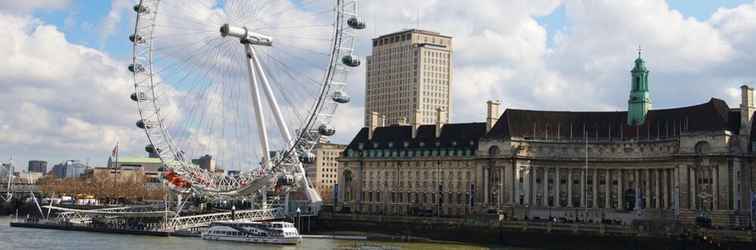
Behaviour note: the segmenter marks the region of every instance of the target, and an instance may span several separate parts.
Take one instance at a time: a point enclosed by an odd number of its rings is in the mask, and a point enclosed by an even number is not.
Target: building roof
[[[378,40],[384,38],[389,37],[400,34],[409,33],[417,33],[421,34],[430,35],[447,38],[452,38],[451,36],[443,35],[437,32],[425,30],[417,29],[405,29],[407,30],[402,30],[400,31],[382,35],[372,39],[374,40]]]
[[[440,136],[436,137],[436,125],[422,125],[417,128],[416,136],[413,139],[412,134],[413,127],[406,125],[396,125],[376,128],[373,135],[372,139],[368,140],[368,128],[362,128],[347,147],[347,149],[359,150],[364,149],[388,149],[392,148],[396,149],[407,148],[411,149],[430,148],[445,148],[470,149],[474,151],[477,147],[479,139],[486,133],[486,123],[451,123],[442,126]]]
[[[139,157],[137,156],[119,156],[118,159],[118,163],[121,164],[160,164],[163,162],[158,158]],[[112,158],[112,161],[115,162],[115,158]]]
[[[582,140],[586,136],[593,140],[640,140],[676,138],[682,133],[729,131],[734,134],[740,134],[740,109],[730,109],[723,100],[713,98],[705,103],[687,107],[652,110],[648,112],[645,123],[639,126],[627,126],[627,111],[607,112],[590,112],[548,111],[507,109],[500,117],[492,129],[486,134],[486,123],[460,123],[444,124],[440,136],[436,137],[436,125],[422,125],[418,127],[414,139],[412,135],[413,126],[399,125],[375,128],[372,139],[368,139],[368,128],[362,128],[348,146],[346,150],[397,149],[431,149],[435,148],[477,150],[479,139],[508,139],[515,138],[539,140],[548,139]],[[752,126],[751,141],[756,140],[756,126]]]
[[[580,139],[585,137],[584,130],[589,138],[612,139],[653,139],[675,137],[681,133],[690,132],[715,131],[728,130],[737,134],[740,126],[740,110],[731,110],[724,101],[712,97],[709,102],[693,106],[669,109],[649,110],[645,122],[639,126],[627,126],[627,111],[609,112],[580,112],[558,111],[544,111],[508,109],[502,114],[497,122],[485,138],[497,139],[517,137],[528,139],[571,138]]]

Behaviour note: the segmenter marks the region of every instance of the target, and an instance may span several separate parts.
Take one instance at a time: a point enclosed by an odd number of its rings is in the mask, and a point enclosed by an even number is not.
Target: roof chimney
[[[745,84],[741,86],[741,103],[740,107],[741,111],[741,118],[740,135],[750,135],[751,129],[752,120],[752,116],[756,108],[754,103],[754,99],[753,95],[754,89]]]
[[[420,119],[419,117],[421,112],[419,111],[421,110],[416,110],[413,115],[411,122],[410,120],[412,127],[412,139],[415,139],[417,135],[417,131],[420,125]]]
[[[501,102],[497,101],[490,100],[486,102],[487,108],[486,128],[486,132],[490,131],[496,123],[498,121],[499,115],[499,109],[500,103]]]
[[[436,124],[435,128],[436,132],[436,138],[440,137],[442,128],[445,122],[447,117],[447,113],[445,109],[443,108],[437,108],[436,113]]]
[[[407,122],[407,118],[405,117],[400,117],[397,122],[397,125],[401,126],[405,126],[410,124]]]
[[[378,127],[379,123],[379,116],[377,112],[371,112],[370,115],[368,123],[369,123],[368,130],[368,140],[371,140],[373,136],[373,134],[376,128]]]

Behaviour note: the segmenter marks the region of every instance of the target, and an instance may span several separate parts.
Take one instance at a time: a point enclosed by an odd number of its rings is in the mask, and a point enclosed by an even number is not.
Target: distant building
[[[112,182],[115,186],[119,183],[132,183],[137,182],[140,178],[150,183],[150,178],[146,176],[145,171],[141,168],[129,168],[117,169],[109,168],[97,167],[92,169],[87,173],[92,176],[96,182]]]
[[[325,204],[328,204],[332,202],[334,197],[334,185],[337,184],[337,172],[339,163],[337,160],[347,145],[324,143],[325,144],[320,144],[314,149],[315,159],[313,164],[307,164],[306,173],[312,185],[319,193]]]
[[[373,39],[372,54],[367,57],[366,83],[365,126],[370,126],[371,116],[376,113],[383,117],[382,123],[389,125],[398,124],[435,124],[439,118],[441,123],[448,123],[448,117],[437,117],[435,112],[440,109],[450,113],[452,109],[451,98],[451,85],[453,73],[452,60],[452,37],[429,31],[412,29],[384,35]]]
[[[83,175],[89,167],[79,161],[75,160],[67,160],[67,161],[57,164],[53,167],[52,172],[53,175],[59,178],[66,178],[79,177]]]
[[[459,124],[372,126],[364,128],[356,135],[339,160],[339,197],[335,210],[370,214],[466,217],[471,215],[498,214],[499,218],[516,219],[556,217],[589,222],[612,220],[629,224],[642,220],[675,221],[686,224],[707,221],[716,226],[729,227],[746,227],[756,222],[752,214],[756,192],[756,169],[753,159],[756,148],[756,129],[753,118],[756,111],[754,89],[745,85],[741,87],[741,104],[732,108],[725,101],[713,98],[708,102],[691,106],[666,109],[652,109],[645,60],[637,58],[634,65],[627,111],[586,111],[582,112],[510,109],[498,116],[498,103],[489,102],[487,122]]]
[[[160,175],[163,170],[163,166],[162,162],[159,158],[143,157],[137,157],[128,156],[124,157],[119,157],[117,163],[114,158],[108,158],[108,168],[115,168],[121,170],[139,170],[143,171],[149,182],[160,183]]]
[[[38,160],[31,160],[29,161],[28,162],[28,171],[34,173],[42,173],[44,176],[47,172],[47,167],[48,163],[46,161]]]
[[[210,172],[216,172],[216,165],[215,161],[211,155],[205,155],[197,159],[193,159],[192,162],[193,164],[197,165],[202,169],[208,170]]]

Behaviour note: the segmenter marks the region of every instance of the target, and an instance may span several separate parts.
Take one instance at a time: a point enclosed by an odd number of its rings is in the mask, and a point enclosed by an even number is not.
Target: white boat
[[[295,227],[293,223],[285,222],[253,222],[231,221],[225,222],[213,222],[207,231],[202,234],[202,238],[206,240],[234,241],[241,242],[272,244],[280,244],[295,245],[301,242],[302,238]]]

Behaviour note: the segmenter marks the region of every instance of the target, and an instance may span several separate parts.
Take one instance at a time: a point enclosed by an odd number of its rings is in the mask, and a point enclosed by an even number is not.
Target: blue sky
[[[471,1],[439,0],[435,1],[363,0],[360,11],[368,22],[368,28],[360,34],[357,53],[361,56],[370,55],[370,37],[412,27],[417,21],[418,12],[423,14],[421,27],[454,36],[454,74],[451,117],[454,122],[483,121],[485,100],[501,100],[504,108],[559,110],[624,110],[626,105],[629,75],[638,45],[643,45],[650,72],[650,85],[655,108],[678,107],[698,104],[713,98],[723,99],[732,107],[739,106],[738,87],[746,83],[756,83],[756,53],[756,0],[647,0],[625,1],[595,0],[481,0]],[[41,0],[37,1],[0,1],[0,49],[0,85],[5,91],[0,94],[0,104],[7,108],[0,110],[0,160],[7,153],[13,153],[24,162],[29,159],[44,159],[55,162],[67,159],[90,159],[94,162],[104,162],[116,137],[121,139],[124,154],[142,154],[145,141],[144,134],[134,129],[135,107],[126,98],[133,90],[126,68],[130,60],[131,46],[128,40],[134,20],[133,0],[94,1],[74,0]],[[338,132],[333,141],[346,144],[362,125],[364,94],[364,66],[349,77],[347,89],[354,101],[340,108],[334,121]]]

